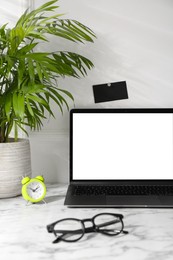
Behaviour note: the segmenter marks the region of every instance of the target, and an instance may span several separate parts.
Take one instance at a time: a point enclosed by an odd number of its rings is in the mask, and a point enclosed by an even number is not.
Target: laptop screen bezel
[[[145,179],[140,180],[138,179],[129,180],[131,179],[121,180],[122,179],[109,180],[101,179],[83,180],[73,179],[73,115],[77,113],[169,113],[173,114],[173,109],[171,108],[75,108],[70,110],[70,132],[69,153],[70,151],[69,158],[69,179],[70,183],[83,183],[92,184],[94,183],[99,185],[104,184],[113,184],[115,183],[119,185],[133,185],[131,184],[140,185],[169,185],[173,185],[173,179],[166,179],[168,180],[160,179],[149,179],[151,180]]]

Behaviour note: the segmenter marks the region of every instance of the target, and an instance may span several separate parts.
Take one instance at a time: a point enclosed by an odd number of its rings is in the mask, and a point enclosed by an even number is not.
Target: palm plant
[[[62,113],[64,104],[69,109],[67,98],[73,99],[72,94],[66,90],[58,87],[57,82],[57,78],[67,76],[79,78],[87,74],[87,69],[93,68],[93,63],[85,57],[76,53],[67,51],[47,52],[37,52],[38,45],[43,42],[49,42],[48,35],[52,35],[64,38],[71,41],[84,43],[86,41],[93,42],[95,35],[92,30],[79,22],[75,20],[65,19],[60,18],[61,14],[52,14],[58,7],[55,3],[59,0],[53,0],[30,12],[27,9],[13,28],[7,28],[7,23],[0,27],[0,142],[8,142],[9,136],[13,127],[14,131],[14,137],[17,141],[19,128],[27,133],[25,126],[29,126],[33,130],[41,129],[46,110],[52,117],[54,115],[50,106],[50,100],[54,101]]]

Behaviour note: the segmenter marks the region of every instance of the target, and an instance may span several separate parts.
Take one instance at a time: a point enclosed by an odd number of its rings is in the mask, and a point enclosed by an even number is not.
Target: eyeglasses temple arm
[[[62,235],[57,237],[52,243],[57,243],[61,241],[61,239],[64,235],[65,234]]]
[[[120,220],[113,220],[111,221],[102,223],[102,224],[97,225],[97,227],[100,227],[98,228],[103,227],[113,224],[115,224],[121,222]]]
[[[82,232],[82,229],[77,229],[79,230],[54,230],[53,234],[54,232],[56,234],[61,233],[62,235],[71,234],[78,234]]]
[[[85,233],[90,233],[96,231],[95,227],[87,227],[89,228],[85,228]]]
[[[123,230],[122,233],[126,234],[130,234],[129,233],[127,230]]]
[[[69,230],[55,230],[54,232],[55,234],[60,233],[62,234],[56,238],[53,242],[53,243],[57,243],[61,241],[61,240],[65,235],[69,236],[68,235],[70,236],[72,233],[72,235],[75,234],[80,234],[81,232],[81,230],[73,230],[75,231]]]

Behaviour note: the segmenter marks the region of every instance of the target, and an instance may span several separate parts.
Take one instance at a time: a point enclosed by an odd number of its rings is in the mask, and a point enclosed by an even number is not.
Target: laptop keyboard
[[[110,185],[108,186],[90,185],[81,185],[79,186],[75,186],[74,190],[73,195],[79,196],[80,195],[88,195],[86,196],[95,195],[141,195],[173,195],[173,186],[170,185],[166,186],[156,186],[158,185],[150,186],[145,186],[141,185],[137,186],[129,186],[131,185],[123,186],[114,186]]]

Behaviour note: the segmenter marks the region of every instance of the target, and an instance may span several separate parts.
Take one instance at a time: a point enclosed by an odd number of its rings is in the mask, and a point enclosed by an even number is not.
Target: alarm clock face
[[[36,181],[28,183],[27,187],[26,188],[27,195],[32,199],[34,200],[38,200],[43,198],[44,196],[45,191],[44,186],[45,185],[39,182]]]

